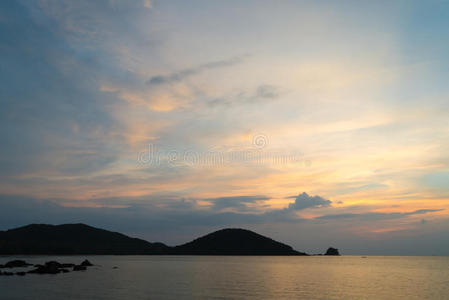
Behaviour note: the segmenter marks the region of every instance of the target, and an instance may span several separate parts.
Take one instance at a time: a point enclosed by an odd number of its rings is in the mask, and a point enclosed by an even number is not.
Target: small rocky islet
[[[72,271],[85,271],[89,267],[94,266],[90,261],[86,259],[79,264],[67,263],[60,263],[56,261],[49,261],[42,264],[31,264],[23,260],[14,260],[10,261],[3,265],[0,264],[0,276],[11,276],[15,275],[20,276],[24,276],[27,274],[51,274],[68,273]],[[34,269],[27,271],[14,272],[8,271],[1,271],[5,269],[22,268],[26,268],[28,267],[33,267]]]
[[[335,248],[331,247],[329,247],[324,255],[333,256],[340,256],[339,250]]]

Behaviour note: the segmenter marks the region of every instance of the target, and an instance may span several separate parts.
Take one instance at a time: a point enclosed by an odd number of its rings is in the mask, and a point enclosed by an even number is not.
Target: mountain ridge
[[[118,232],[114,232],[80,223],[74,224],[63,224],[59,225],[41,224],[31,224],[16,228],[11,229],[4,231],[0,231],[0,254],[118,254],[164,254],[168,246],[161,243],[151,243],[141,239],[130,237]]]
[[[0,232],[0,254],[7,255],[25,254],[84,255],[88,254],[99,255],[308,255],[305,253],[297,251],[290,246],[249,230],[240,228],[225,228],[197,238],[187,243],[171,247],[159,242],[152,243],[142,239],[130,237],[124,234],[90,226],[82,223],[57,225],[43,224],[31,224]]]

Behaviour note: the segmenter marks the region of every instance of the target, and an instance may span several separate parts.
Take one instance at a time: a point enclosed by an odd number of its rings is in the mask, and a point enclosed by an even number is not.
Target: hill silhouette
[[[5,231],[0,231],[0,254],[162,254],[166,252],[169,247],[161,243],[150,243],[141,239],[129,237],[123,234],[96,228],[83,224],[45,225],[47,224],[33,224]]]
[[[75,255],[88,254],[147,255],[308,255],[301,252],[295,251],[292,247],[245,229],[223,229],[209,234],[182,245],[170,247],[160,243],[151,243],[141,239],[129,237],[123,234],[100,229],[83,224],[48,225],[44,224],[32,224],[22,227],[0,232],[0,254],[52,254],[65,255],[70,254]]]
[[[292,247],[276,241],[251,231],[243,229],[223,229],[204,236],[182,245],[173,248],[173,253],[185,255],[305,255],[307,254],[293,250]]]

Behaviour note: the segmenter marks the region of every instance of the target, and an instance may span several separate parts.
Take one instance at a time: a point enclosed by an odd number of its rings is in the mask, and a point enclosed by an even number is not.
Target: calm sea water
[[[87,271],[55,275],[28,275],[24,277],[12,276],[0,276],[0,299],[66,299],[105,299],[109,300],[120,299],[355,299],[449,299],[449,257],[383,257],[369,256],[365,258],[358,256],[326,257],[231,257],[209,256],[72,256],[57,257],[28,256],[19,257],[0,257],[0,264],[15,258],[24,259],[33,263],[42,263],[49,260],[78,263],[87,258],[96,265]]]

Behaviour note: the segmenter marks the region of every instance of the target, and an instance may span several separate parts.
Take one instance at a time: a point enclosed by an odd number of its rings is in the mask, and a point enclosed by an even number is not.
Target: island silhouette
[[[84,224],[67,224],[59,225],[37,224],[32,224],[25,226],[0,232],[0,255],[34,255],[38,254],[55,255],[176,255],[290,255],[304,256],[309,254],[295,250],[290,246],[279,242],[249,230],[237,228],[229,228],[216,231],[184,244],[172,247],[159,242],[153,243],[137,238],[133,238],[120,233],[97,228]],[[338,255],[338,250],[333,248],[332,252],[328,250],[325,255]]]

